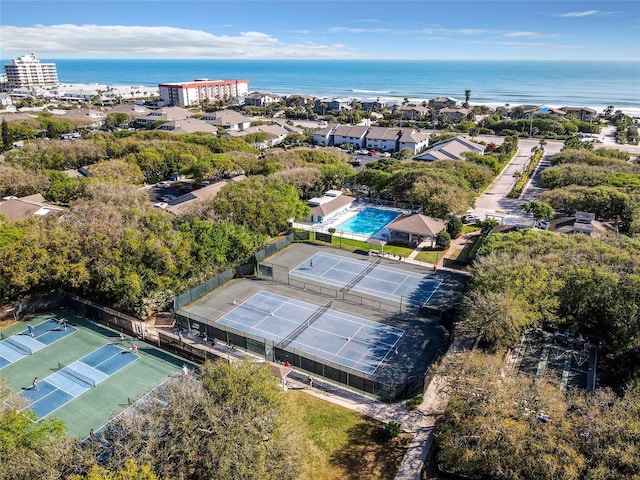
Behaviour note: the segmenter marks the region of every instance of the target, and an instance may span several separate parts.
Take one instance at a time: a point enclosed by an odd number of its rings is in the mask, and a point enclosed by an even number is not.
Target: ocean
[[[640,116],[640,62],[608,61],[579,62],[555,61],[404,61],[328,60],[88,60],[49,59],[57,64],[59,80],[64,83],[93,83],[155,86],[159,83],[185,81],[191,81],[197,78],[220,79],[248,79],[250,91],[265,91],[280,94],[305,94],[321,97],[348,97],[410,100],[418,103],[437,96],[449,96],[463,101],[466,89],[471,91],[470,104],[502,105],[539,104],[551,106],[587,106],[601,110],[609,105]]]

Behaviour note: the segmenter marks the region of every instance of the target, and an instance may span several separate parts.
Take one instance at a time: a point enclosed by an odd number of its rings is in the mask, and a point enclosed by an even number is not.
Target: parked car
[[[161,208],[165,209],[166,208],[168,207],[168,203],[164,202],[159,202],[154,204],[154,207]]]
[[[356,151],[356,154],[361,155],[368,155],[369,152],[367,150],[363,149]]]
[[[475,225],[480,223],[481,222],[480,218],[475,215],[470,214],[466,214],[468,215],[463,216],[462,220],[464,225]]]
[[[351,165],[354,166],[360,166],[361,164],[361,160],[359,158],[355,157],[354,157],[351,162]]]
[[[379,153],[375,150],[370,150],[372,151],[369,151],[367,155],[370,156],[375,156]]]
[[[163,188],[167,188],[171,187],[171,182],[167,181],[161,181],[156,184],[157,187]]]
[[[385,153],[381,153],[381,157],[384,158],[389,158],[391,157],[391,153],[387,152],[383,152]]]

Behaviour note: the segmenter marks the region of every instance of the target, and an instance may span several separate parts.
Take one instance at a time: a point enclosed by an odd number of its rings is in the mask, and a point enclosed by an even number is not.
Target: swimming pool
[[[365,208],[354,217],[336,226],[336,230],[341,231],[349,232],[361,235],[369,236],[373,235],[381,230],[402,213],[399,211],[386,210],[375,208]]]

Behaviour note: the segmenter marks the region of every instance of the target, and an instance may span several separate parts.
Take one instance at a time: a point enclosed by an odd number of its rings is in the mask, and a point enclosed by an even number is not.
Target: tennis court
[[[69,434],[84,439],[91,428],[97,431],[133,401],[164,381],[170,375],[180,372],[186,362],[191,369],[195,368],[191,363],[147,343],[136,341],[128,335],[120,348],[120,332],[89,320],[83,316],[68,310],[56,310],[35,314],[9,327],[2,332],[5,336],[24,337],[25,328],[29,323],[34,327],[34,339],[49,341],[55,335],[65,335],[52,343],[4,367],[0,374],[12,393],[7,402],[17,409],[24,408],[24,401],[34,410],[38,418],[56,418],[64,422]],[[58,331],[52,317],[66,321],[67,330]],[[139,348],[137,356],[126,349],[135,341]],[[31,390],[33,378],[39,377],[38,391]],[[55,330],[47,336],[47,331]],[[78,380],[74,376],[87,379]]]
[[[76,327],[67,326],[63,319],[51,317],[42,322],[33,326],[33,337],[27,328],[16,334],[6,337],[2,335],[3,340],[0,343],[0,368],[4,367],[20,360],[77,331]]]
[[[587,346],[583,343],[573,339],[565,341],[547,332],[530,332],[524,334],[521,338],[519,346],[514,351],[512,355],[513,366],[516,370],[532,376],[544,375],[557,378],[563,388],[576,387],[591,390],[595,389],[597,358],[597,348],[593,346]]]
[[[403,329],[378,323],[347,313],[331,309],[331,302],[320,306],[264,290],[260,290],[217,319],[216,323],[232,327],[238,330],[255,335],[274,342],[276,348],[290,347],[367,374],[374,374],[384,360],[395,348],[404,333]]]
[[[58,371],[38,382],[37,387],[33,386],[25,389],[19,394],[25,401],[25,408],[29,408],[36,413],[38,419],[44,418],[62,406],[83,394],[115,373],[137,360],[139,356],[115,345],[109,344],[100,348],[67,366],[58,363]]]
[[[443,281],[439,278],[432,275],[421,275],[387,266],[379,265],[382,259],[363,261],[321,252],[295,266],[290,272],[291,276],[312,280],[339,287],[344,291],[353,290],[378,297],[382,297],[400,303],[404,302],[420,306],[426,305]]]

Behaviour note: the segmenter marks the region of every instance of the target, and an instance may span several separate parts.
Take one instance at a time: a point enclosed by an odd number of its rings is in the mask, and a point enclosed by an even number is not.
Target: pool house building
[[[321,197],[312,198],[307,202],[311,209],[311,215],[304,220],[316,224],[322,224],[330,222],[347,212],[356,200],[356,198],[344,194],[338,190],[329,190]]]
[[[389,241],[395,241],[417,245],[427,241],[431,241],[431,247],[435,246],[437,234],[445,228],[446,224],[444,220],[438,219],[417,213],[411,215],[402,217],[389,224]]]

